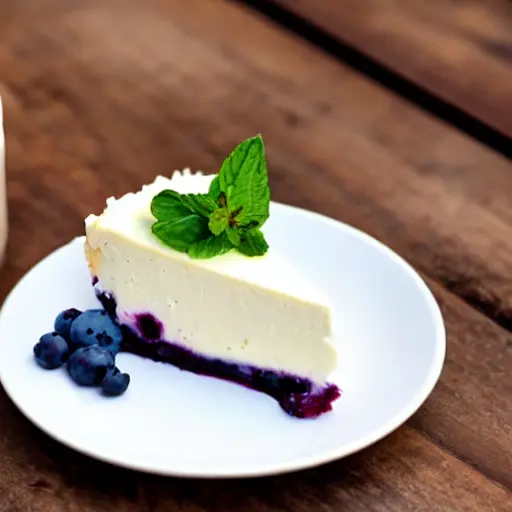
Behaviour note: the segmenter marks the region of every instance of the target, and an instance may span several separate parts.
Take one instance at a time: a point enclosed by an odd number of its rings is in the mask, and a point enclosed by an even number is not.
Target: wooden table
[[[416,415],[389,437],[358,454],[312,470],[271,478],[234,481],[200,481],[159,478],[118,469],[82,456],[58,444],[31,425],[0,390],[0,512],[53,511],[101,512],[362,511],[512,511],[512,164],[505,156],[512,150],[512,16],[509,2],[503,1],[393,1],[278,0],[259,4],[264,14],[238,0],[3,0],[0,5],[0,87],[6,114],[10,242],[0,281],[0,297],[4,297],[26,270],[51,251],[83,231],[83,217],[102,208],[106,196],[132,191],[156,175],[187,166],[213,171],[235,143],[258,132],[265,134],[274,199],[314,210],[363,229],[390,246],[419,269],[441,305],[448,330],[448,353],[443,375],[435,391]],[[392,82],[378,83],[378,65],[402,81],[397,93]],[[423,88],[434,103],[422,103],[422,97],[404,93],[404,79],[413,88]],[[449,112],[438,110],[440,102],[449,105]]]

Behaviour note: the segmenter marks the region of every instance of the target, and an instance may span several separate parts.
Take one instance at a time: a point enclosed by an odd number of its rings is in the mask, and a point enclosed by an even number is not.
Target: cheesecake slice
[[[336,365],[336,352],[331,342],[331,321],[328,301],[285,257],[271,246],[263,256],[249,257],[235,250],[208,259],[195,259],[162,243],[151,231],[155,221],[150,208],[152,198],[161,191],[170,189],[182,194],[207,193],[213,177],[186,171],[174,173],[171,179],[160,177],[137,193],[129,193],[119,199],[110,198],[101,216],[90,215],[86,220],[85,252],[96,293],[107,311],[115,317],[124,330],[123,350],[162,362],[170,363],[182,369],[235,382],[265,393],[276,399],[288,414],[298,417],[315,417],[331,409],[331,404],[341,394],[336,385],[327,382]]]

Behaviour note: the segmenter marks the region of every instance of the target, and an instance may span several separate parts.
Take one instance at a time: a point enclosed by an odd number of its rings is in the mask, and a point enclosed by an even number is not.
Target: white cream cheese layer
[[[150,211],[151,197],[168,187],[181,193],[206,192],[213,176],[174,172],[172,179],[160,177],[137,193],[128,194],[117,200],[110,198],[102,215],[86,218],[86,254],[92,273],[98,278],[102,290],[113,292],[117,301],[117,312],[121,322],[134,325],[134,314],[149,312],[162,322],[164,328],[163,339],[180,344],[208,357],[216,357],[239,363],[288,372],[323,382],[336,365],[336,353],[330,341],[330,311],[325,299],[281,254],[271,248],[264,257],[249,258],[235,251],[210,259],[195,260],[162,244],[150,231],[154,220]]]

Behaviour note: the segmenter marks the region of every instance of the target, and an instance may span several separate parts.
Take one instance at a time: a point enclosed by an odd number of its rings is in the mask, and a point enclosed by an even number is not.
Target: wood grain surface
[[[273,2],[294,12],[398,73],[505,134],[512,137],[512,25],[512,3],[507,0],[322,0],[272,0]]]
[[[509,275],[512,267],[512,163],[419,110],[250,10],[224,0],[46,0],[4,0],[0,5],[0,87],[6,118],[10,238],[6,261],[0,275],[0,298],[4,297],[24,272],[42,257],[83,230],[83,217],[102,208],[106,197],[133,190],[154,177],[187,166],[213,173],[236,142],[261,131],[266,139],[273,199],[318,211],[366,230],[405,257],[422,273],[441,305],[449,334],[446,366],[438,386],[419,412],[394,434],[356,455],[319,468],[274,478],[216,482],[159,478],[114,468],[87,458],[59,445],[29,424],[0,390],[0,511],[107,511],[195,512],[268,511],[509,511],[512,498],[512,285]]]

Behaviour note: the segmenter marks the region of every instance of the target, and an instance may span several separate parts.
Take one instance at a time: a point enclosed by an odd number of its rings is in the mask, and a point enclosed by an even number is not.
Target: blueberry
[[[54,325],[54,329],[69,342],[70,338],[70,332],[71,326],[73,322],[82,312],[75,308],[70,308],[63,311],[56,317]]]
[[[88,310],[82,313],[71,325],[71,340],[72,348],[77,348],[95,345],[99,345],[115,355],[119,352],[122,339],[122,333],[118,324],[103,310],[96,309],[94,310]]]
[[[68,372],[72,379],[78,384],[84,386],[99,386],[109,370],[114,369],[114,357],[110,352],[96,345],[93,346],[83,347],[76,350],[70,357],[67,366]]]
[[[124,393],[128,387],[130,382],[130,376],[125,373],[121,373],[119,369],[116,367],[112,370],[108,371],[105,377],[101,383],[101,386],[104,394],[111,396],[118,396]]]
[[[58,332],[51,332],[43,335],[33,349],[37,363],[42,367],[46,369],[55,369],[60,367],[67,359],[69,355],[69,349],[66,341]]]

